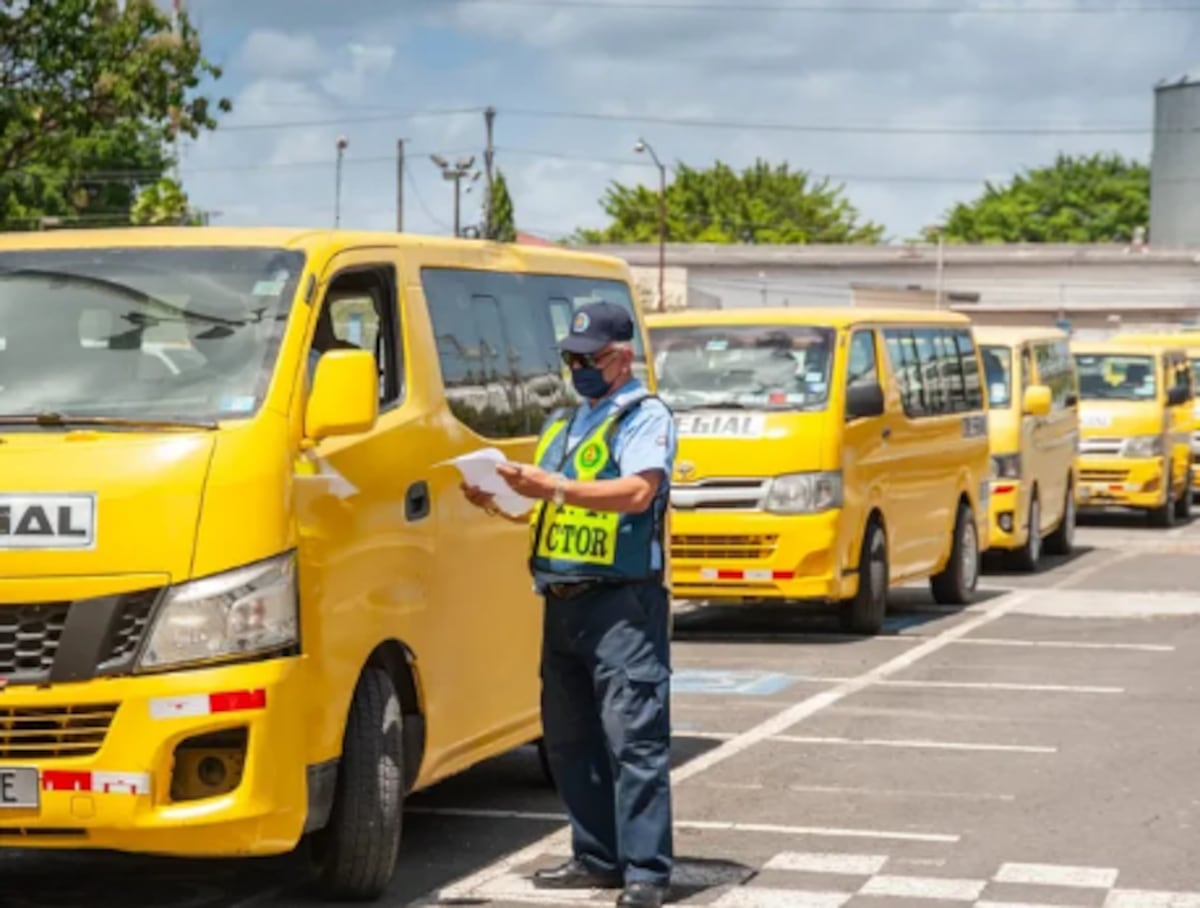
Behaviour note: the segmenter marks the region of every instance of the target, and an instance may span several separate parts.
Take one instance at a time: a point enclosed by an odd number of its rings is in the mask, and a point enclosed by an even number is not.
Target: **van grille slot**
[[[0,707],[0,760],[26,760],[89,756],[97,753],[103,744],[118,707],[117,703],[58,707]]]
[[[778,535],[674,535],[671,540],[671,557],[678,559],[713,560],[762,560],[770,558],[774,554]]]
[[[71,603],[57,602],[42,604],[0,608],[0,675],[12,680],[18,680],[23,676],[40,676],[49,672],[60,642]]]
[[[1086,482],[1109,483],[1118,483],[1125,482],[1129,475],[1129,471],[1122,469],[1110,469],[1089,468],[1080,470],[1080,479]]]

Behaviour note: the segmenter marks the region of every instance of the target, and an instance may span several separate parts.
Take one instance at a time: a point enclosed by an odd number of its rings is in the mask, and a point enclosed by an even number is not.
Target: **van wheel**
[[[1071,554],[1073,550],[1073,541],[1076,519],[1075,491],[1072,484],[1068,481],[1065,501],[1063,511],[1063,516],[1057,528],[1045,539],[1045,549],[1050,555],[1066,556]]]
[[[1185,521],[1189,520],[1191,516],[1194,486],[1194,478],[1192,468],[1189,466],[1187,473],[1186,485],[1184,490],[1176,500],[1174,516],[1179,520]]]
[[[948,605],[964,605],[970,602],[978,581],[980,558],[977,531],[973,514],[968,504],[960,503],[955,524],[952,548],[949,560],[943,571],[931,578],[931,589],[936,602]]]
[[[403,794],[403,752],[401,707],[391,678],[381,669],[369,668],[364,671],[355,690],[346,729],[333,809],[327,826],[313,836],[313,855],[321,894],[333,901],[374,901],[384,894],[394,874],[402,831]]]
[[[866,528],[860,553],[858,573],[858,590],[854,597],[842,603],[839,618],[843,630],[851,633],[873,636],[881,631],[886,614],[889,578],[886,536],[878,521],[872,517]]]
[[[1166,468],[1167,476],[1167,487],[1165,491],[1165,500],[1162,505],[1152,509],[1148,513],[1148,521],[1151,526],[1161,528],[1169,528],[1175,525],[1176,507],[1176,501],[1173,491],[1173,477],[1171,473],[1172,468],[1169,463]]]
[[[1019,549],[1012,552],[1011,560],[1015,568],[1024,572],[1031,572],[1036,571],[1041,557],[1042,549],[1042,541],[1040,527],[1040,506],[1038,492],[1036,488],[1032,491],[1028,515],[1028,530],[1026,543]]]

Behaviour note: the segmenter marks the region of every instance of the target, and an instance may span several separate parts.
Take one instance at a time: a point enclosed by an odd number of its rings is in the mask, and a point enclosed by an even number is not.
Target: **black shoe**
[[[616,904],[622,908],[659,908],[663,905],[667,891],[665,887],[653,883],[643,882],[634,882],[627,885],[618,899]]]
[[[534,886],[541,888],[617,888],[621,886],[621,878],[615,874],[608,875],[593,871],[577,859],[571,859],[560,866],[536,871],[533,876]]]

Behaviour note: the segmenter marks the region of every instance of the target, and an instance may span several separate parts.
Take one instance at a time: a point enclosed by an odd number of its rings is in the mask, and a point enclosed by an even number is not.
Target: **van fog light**
[[[175,750],[170,795],[173,802],[188,802],[227,794],[237,789],[242,780],[248,741],[248,730],[244,727],[200,735],[183,740]]]
[[[1003,512],[999,515],[998,522],[1001,530],[1006,533],[1011,533],[1013,530],[1013,512]]]

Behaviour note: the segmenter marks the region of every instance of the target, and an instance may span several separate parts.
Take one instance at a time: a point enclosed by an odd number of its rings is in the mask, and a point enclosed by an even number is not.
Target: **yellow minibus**
[[[647,317],[659,393],[676,412],[680,447],[672,493],[671,580],[676,597],[704,601],[832,601],[840,603],[843,626],[856,633],[877,634],[885,618],[888,588],[899,583],[928,579],[939,603],[969,603],[977,583],[980,554],[987,546],[990,454],[979,356],[969,320],[953,312],[806,308],[765,308],[671,313]]]
[[[993,468],[989,553],[1004,555],[1019,570],[1036,571],[1043,552],[1064,556],[1072,551],[1075,525],[1076,458],[1079,436],[1078,387],[1067,333],[1057,329],[976,326],[975,333],[981,352],[989,410],[989,433]]]
[[[1165,527],[1190,516],[1193,492],[1190,437],[1193,417],[1194,390],[1192,372],[1186,356],[1181,348],[1111,340],[1105,341],[1073,340],[1071,348],[1078,372],[1081,434],[1077,504],[1081,510],[1118,507],[1143,511],[1152,525]]]
[[[578,305],[601,298],[635,310],[628,268],[619,260],[558,250],[391,234],[319,230],[185,228],[6,234],[0,240],[0,847],[102,849],[190,857],[277,855],[303,844],[325,894],[367,900],[382,894],[395,870],[405,796],[506,750],[539,741],[540,607],[527,572],[528,528],[488,518],[463,499],[452,457],[494,445],[512,460],[529,462],[544,418],[574,395],[556,348]],[[646,378],[644,335],[634,340]]]

